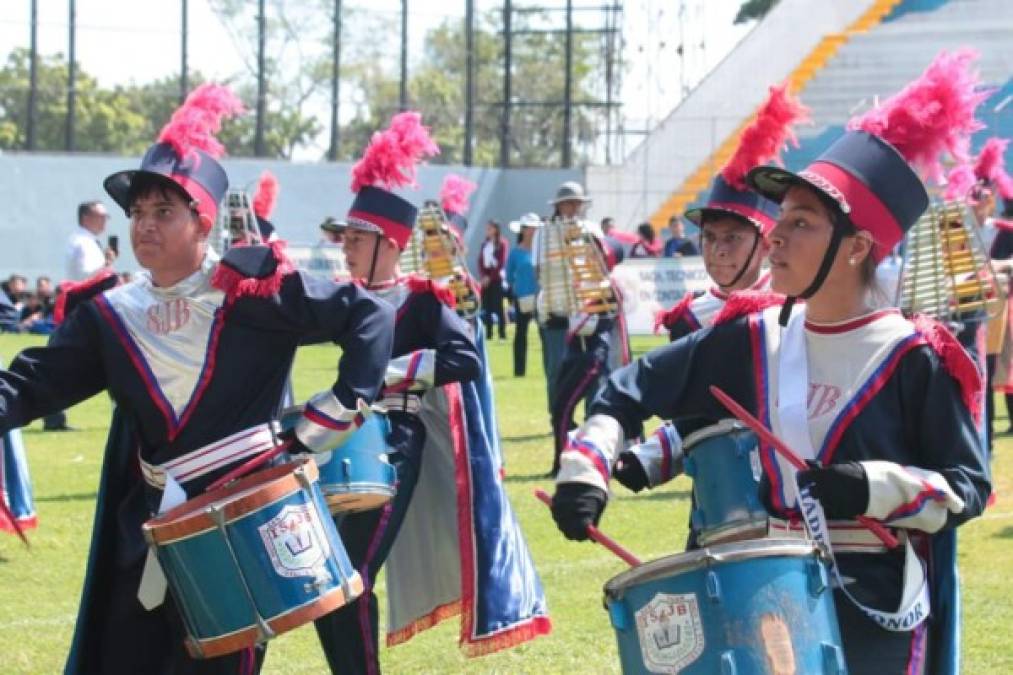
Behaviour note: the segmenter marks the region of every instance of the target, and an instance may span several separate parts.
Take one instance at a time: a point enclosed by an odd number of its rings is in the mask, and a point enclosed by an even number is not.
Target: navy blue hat
[[[363,186],[357,193],[347,215],[347,227],[379,232],[393,240],[400,249],[405,248],[411,236],[416,220],[417,210],[414,205],[391,192],[375,186]]]
[[[847,132],[803,171],[795,173],[773,166],[758,167],[749,172],[746,179],[751,188],[779,204],[791,186],[803,184],[832,199],[857,228],[869,232],[875,241],[873,256],[877,263],[886,256],[924,212],[929,204],[929,196],[921,180],[903,156],[891,145],[877,136],[864,131],[853,130]]]
[[[753,190],[739,190],[730,185],[722,175],[718,174],[713,183],[706,204],[686,211],[684,216],[699,227],[705,218],[720,217],[729,215],[746,220],[757,228],[764,236],[771,231],[776,223],[780,210],[778,203],[770,200]]]
[[[201,150],[194,149],[181,158],[170,143],[162,142],[150,147],[142,159],[140,169],[120,171],[109,176],[102,182],[107,192],[124,211],[129,210],[129,194],[133,179],[143,175],[153,176],[181,188],[194,202],[196,210],[214,220],[220,203],[228,189],[228,178],[222,166],[213,157]]]

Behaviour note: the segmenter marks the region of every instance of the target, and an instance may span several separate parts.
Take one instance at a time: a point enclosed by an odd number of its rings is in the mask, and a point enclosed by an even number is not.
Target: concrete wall
[[[138,267],[130,252],[127,219],[102,190],[102,180],[113,171],[138,166],[139,158],[95,155],[25,154],[0,154],[0,201],[5,207],[0,223],[0,279],[17,272],[33,278],[44,273],[58,280],[64,276],[64,259],[67,236],[76,228],[76,204],[89,199],[101,199],[112,214],[106,234],[120,235],[122,255],[115,268],[130,271]],[[351,164],[297,163],[229,158],[224,163],[234,186],[245,186],[252,191],[262,170],[268,169],[276,175],[282,187],[273,219],[283,238],[295,243],[314,243],[319,237],[318,225],[327,216],[343,216],[354,197],[349,189]],[[528,211],[546,213],[546,204],[561,181],[583,179],[581,170],[508,170],[437,166],[420,167],[417,190],[404,190],[404,196],[416,204],[437,195],[444,176],[451,172],[462,174],[479,185],[471,200],[470,225],[467,235],[470,250],[477,251],[487,219],[494,218],[505,223]]]
[[[683,182],[764,99],[769,86],[783,81],[827,34],[841,32],[870,7],[874,0],[782,0],[669,116],[630,154],[622,165],[588,168],[588,189],[595,200],[590,213],[594,219],[611,214],[622,229],[630,229],[650,216]]]

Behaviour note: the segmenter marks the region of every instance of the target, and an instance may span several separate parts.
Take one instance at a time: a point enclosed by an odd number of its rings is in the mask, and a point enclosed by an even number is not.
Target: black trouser
[[[529,324],[533,317],[533,313],[523,313],[517,308],[515,315],[515,334],[513,346],[514,370],[514,376],[524,376],[526,372],[527,340],[527,332]]]
[[[481,291],[482,311],[482,318],[487,336],[492,338],[492,319],[493,315],[497,316],[499,337],[504,340],[506,336],[505,330],[504,293],[501,281],[492,279]]]
[[[880,627],[858,609],[839,591],[834,591],[834,599],[849,675],[908,675],[909,667],[914,674],[932,672],[925,664],[928,651],[928,621],[912,631],[902,632],[889,631]]]
[[[552,470],[553,476],[558,472],[561,453],[566,444],[569,431],[575,428],[574,411],[580,400],[586,397],[585,412],[592,398],[597,394],[601,381],[608,373],[609,343],[607,333],[602,332],[588,337],[574,336],[567,346],[565,354],[557,372],[554,399],[551,403],[551,418],[554,437],[554,456]]]
[[[159,675],[241,675],[259,673],[265,654],[264,646],[253,647],[211,659],[192,659],[184,647],[185,631],[177,608],[169,592],[162,605],[150,611],[145,610],[136,597],[145,561],[144,557],[118,573],[110,588],[101,640],[101,664],[98,672],[104,675],[132,675],[140,673]]]
[[[377,598],[372,589],[377,575],[388,555],[402,524],[416,486],[421,466],[421,454],[425,439],[425,428],[417,417],[403,413],[391,413],[392,432],[388,442],[393,451],[388,455],[397,472],[397,493],[393,500],[381,508],[336,518],[341,537],[352,564],[360,573],[366,590],[357,600],[315,621],[316,630],[332,673],[343,675],[379,673],[379,646]]]

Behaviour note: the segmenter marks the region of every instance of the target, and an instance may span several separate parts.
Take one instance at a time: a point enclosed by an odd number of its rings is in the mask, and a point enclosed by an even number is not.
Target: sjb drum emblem
[[[650,673],[677,673],[697,659],[703,653],[705,644],[702,623],[695,594],[671,594],[659,593],[646,605],[636,612],[636,625],[644,663]]]
[[[285,506],[276,516],[257,528],[276,572],[285,577],[317,576],[329,553],[327,540],[309,504],[294,505]]]

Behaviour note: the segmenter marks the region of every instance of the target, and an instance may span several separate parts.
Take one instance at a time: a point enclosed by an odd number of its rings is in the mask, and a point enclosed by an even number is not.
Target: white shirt
[[[79,226],[75,232],[69,237],[66,258],[66,279],[74,281],[84,280],[92,276],[106,264],[105,254],[101,244],[96,236],[84,228]]]

